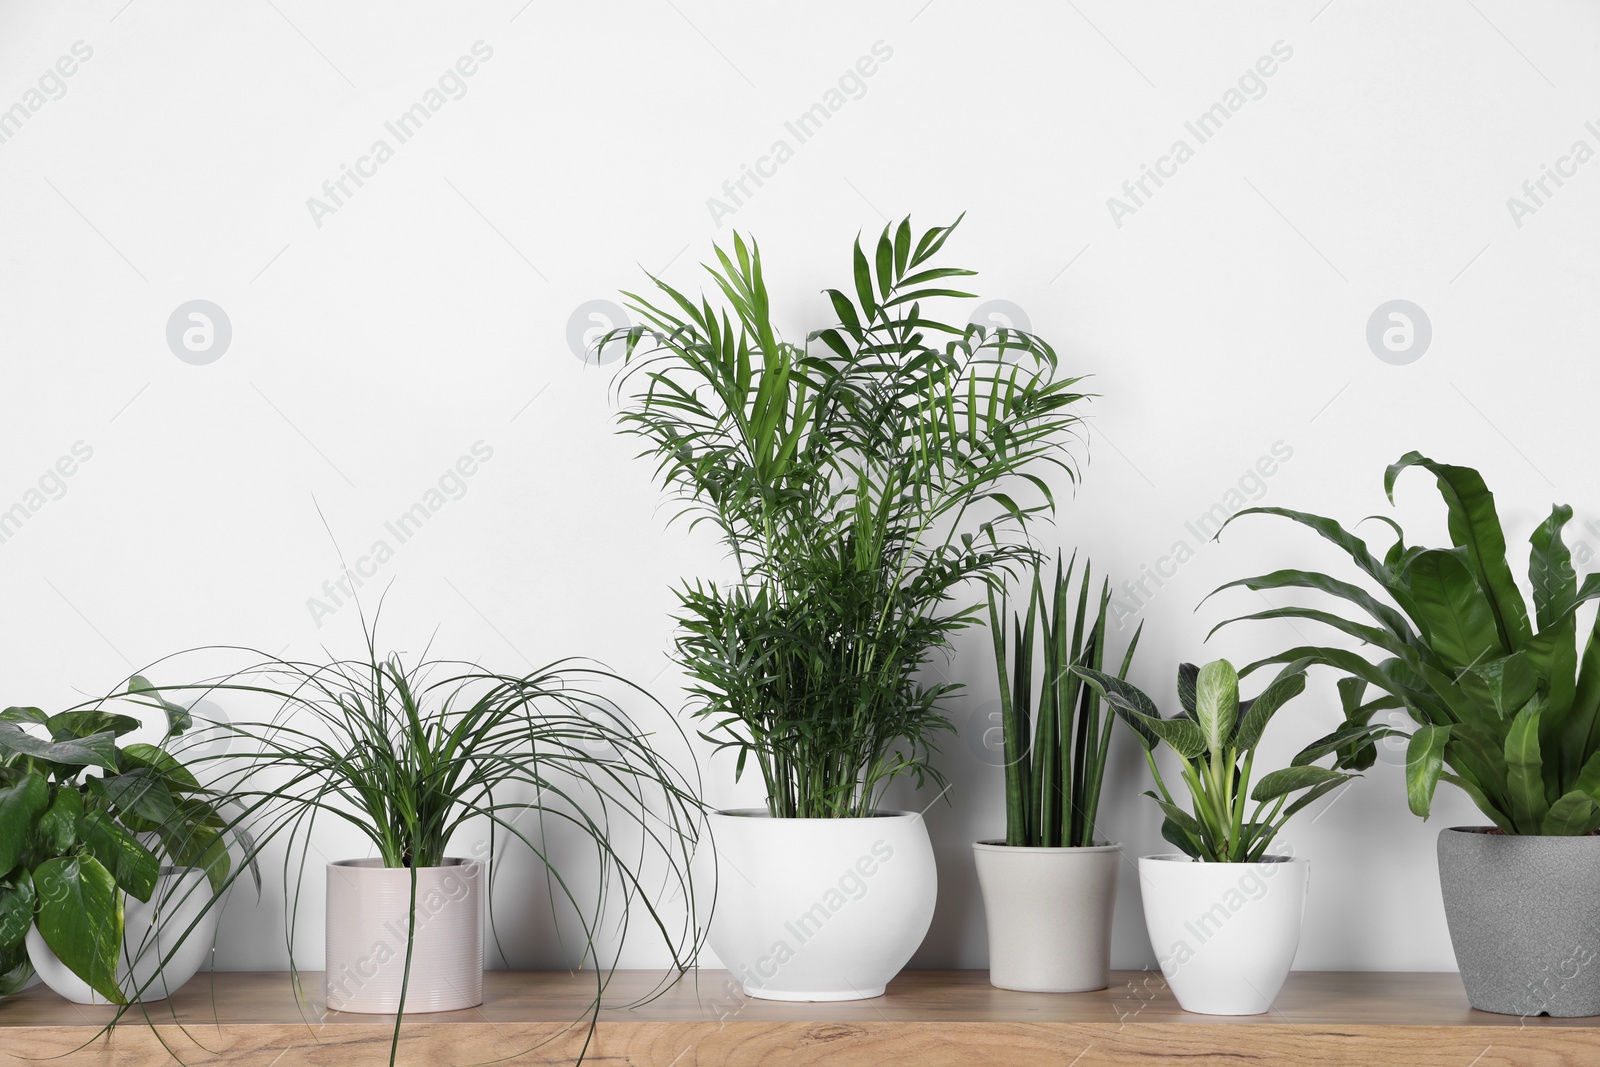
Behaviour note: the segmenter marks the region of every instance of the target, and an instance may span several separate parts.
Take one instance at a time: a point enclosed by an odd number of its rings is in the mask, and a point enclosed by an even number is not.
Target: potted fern
[[[975,860],[987,918],[991,983],[998,987],[1030,991],[1069,992],[1104,988],[1108,985],[1112,918],[1122,847],[1098,836],[1097,815],[1112,730],[1112,706],[1070,669],[1078,664],[1099,672],[1106,660],[1109,582],[1103,582],[1091,614],[1091,568],[1086,562],[1073,595],[1076,555],[1063,571],[1058,557],[1053,583],[1045,584],[1042,565],[1034,571],[1026,612],[1013,615],[1008,642],[1005,594],[989,596],[989,616],[998,673],[1006,800],[1006,837],[974,844]],[[1143,626],[1130,639],[1115,677],[1125,679]]]
[[[1519,1015],[1589,1016],[1600,1014],[1600,970],[1573,957],[1600,926],[1600,837],[1600,627],[1581,638],[1577,617],[1581,605],[1600,596],[1600,575],[1589,574],[1580,585],[1562,531],[1573,510],[1558,504],[1531,536],[1528,571],[1532,611],[1512,574],[1493,496],[1476,469],[1439,463],[1411,451],[1387,469],[1383,483],[1391,504],[1397,478],[1412,467],[1432,473],[1445,505],[1451,547],[1407,546],[1401,526],[1384,518],[1396,539],[1381,556],[1333,519],[1281,508],[1250,508],[1238,515],[1271,514],[1307,526],[1351,556],[1362,585],[1316,572],[1288,569],[1231,582],[1221,588],[1317,590],[1358,608],[1357,618],[1324,609],[1290,605],[1240,618],[1296,618],[1358,640],[1382,655],[1377,661],[1344,647],[1298,646],[1246,668],[1293,660],[1327,664],[1343,675],[1337,686],[1351,733],[1365,726],[1376,712],[1402,708],[1417,724],[1406,749],[1406,791],[1411,812],[1426,818],[1441,780],[1463,791],[1489,824],[1441,829],[1437,847],[1446,917],[1469,999],[1480,1010]],[[1371,764],[1376,754],[1368,748],[1348,752],[1348,765]]]
[[[1246,1015],[1267,1013],[1289,972],[1297,949],[1307,891],[1308,860],[1269,849],[1288,820],[1353,775],[1316,762],[1333,755],[1338,761],[1387,733],[1384,727],[1343,728],[1306,746],[1287,767],[1264,775],[1252,786],[1255,752],[1266,726],[1285,703],[1304,690],[1306,662],[1292,662],[1254,700],[1240,701],[1238,673],[1226,659],[1203,665],[1181,664],[1178,674],[1179,715],[1164,719],[1154,701],[1128,682],[1081,665],[1071,669],[1105,698],[1140,739],[1159,793],[1146,791],[1165,815],[1161,834],[1181,852],[1139,858],[1140,883],[1147,929],[1164,976],[1182,1009],[1202,1014]],[[1192,806],[1186,811],[1166,785],[1154,753],[1161,742],[1174,751]]]
[[[740,237],[708,267],[719,298],[694,298],[655,278],[658,301],[626,293],[638,325],[601,340],[627,339],[618,390],[631,390],[620,418],[693,521],[714,527],[731,555],[734,577],[724,584],[692,580],[679,590],[677,654],[688,677],[692,713],[712,743],[737,753],[734,776],[759,775],[763,804],[711,817],[722,877],[708,942],[753,997],[798,1000],[854,999],[878,995],[918,947],[931,921],[936,889],[932,849],[919,813],[883,809],[883,791],[893,780],[938,780],[928,760],[952,685],[924,681],[918,672],[959,630],[982,620],[965,589],[1035,555],[1024,534],[1030,522],[1054,510],[1044,473],[1069,467],[1064,436],[1076,423],[1074,378],[1056,378],[1056,354],[1044,341],[1018,330],[950,327],[939,306],[971,295],[945,286],[974,272],[935,262],[955,224],[914,235],[909,219],[885,229],[874,246],[856,241],[850,290],[826,290],[838,322],[798,344],[785,339],[773,319],[760,250]]]

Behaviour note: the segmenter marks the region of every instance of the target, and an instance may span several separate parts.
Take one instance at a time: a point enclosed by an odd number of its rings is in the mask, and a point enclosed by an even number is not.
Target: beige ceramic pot
[[[377,858],[334,862],[327,867],[326,996],[329,1010],[393,1015],[399,1008],[406,958],[412,870],[404,868],[385,868]],[[410,976],[404,1007],[407,1013],[451,1011],[474,1007],[482,1002],[483,968],[482,906],[482,864],[471,860],[447,858],[444,866],[416,869],[416,914]]]

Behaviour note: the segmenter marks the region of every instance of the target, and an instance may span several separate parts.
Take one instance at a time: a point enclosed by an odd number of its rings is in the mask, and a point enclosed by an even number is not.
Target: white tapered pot
[[[1197,863],[1182,855],[1156,855],[1139,859],[1140,885],[1148,933],[1165,978],[1180,1006],[1188,1012],[1217,1015],[1253,1015],[1267,1012],[1286,979],[1297,951],[1308,888],[1309,863],[1303,859],[1281,858],[1255,863]]]
[[[123,948],[117,971],[117,985],[129,1001],[153,1002],[169,998],[199,971],[211,954],[222,906],[214,897],[207,875],[199,868],[163,867],[148,903],[125,894]],[[31,962],[40,979],[55,992],[76,1004],[103,1005],[110,1003],[73,972],[52,951],[35,925],[26,932],[26,947]]]
[[[1011,847],[998,842],[974,843],[974,856],[987,919],[991,984],[1000,988],[1039,992],[1073,992],[1103,989],[1108,986],[1111,928],[1118,874],[1122,859],[1120,844],[1085,847]]]
[[[479,1005],[483,1000],[482,863],[449,857],[441,867],[416,868],[416,910],[414,931],[409,930],[412,869],[384,867],[378,859],[346,860],[327,865],[326,962],[326,997],[329,1010],[392,1015],[400,1008],[409,932],[413,940],[409,982],[405,992],[404,1009],[408,1014],[459,1010]]]
[[[717,895],[709,936],[710,947],[751,998],[791,1001],[841,1001],[877,997],[917,950],[931,923],[937,891],[935,862],[927,830],[920,813],[889,812],[866,818],[773,819],[762,809],[720,812],[709,817],[717,860]]]

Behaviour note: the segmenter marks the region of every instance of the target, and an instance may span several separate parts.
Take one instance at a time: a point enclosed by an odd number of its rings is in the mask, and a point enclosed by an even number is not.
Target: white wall
[[[969,212],[950,257],[982,271],[981,292],[1014,303],[1098,391],[1083,487],[1062,511],[1059,540],[1127,579],[1186,544],[1194,556],[1137,599],[1146,631],[1135,680],[1166,696],[1176,661],[1226,654],[1239,662],[1297,639],[1291,626],[1263,625],[1200,641],[1219,618],[1264,606],[1248,592],[1193,609],[1222,580],[1286,565],[1336,562],[1307,536],[1263,519],[1206,544],[1185,525],[1227,496],[1274,445],[1293,454],[1249,493],[1351,519],[1382,510],[1381,469],[1411,447],[1486,471],[1521,559],[1526,536],[1555,499],[1600,523],[1591,452],[1600,162],[1587,163],[1527,214],[1506,203],[1581,142],[1600,150],[1600,7],[1588,2],[956,3],[754,5],[684,0],[605,4],[126,0],[64,5],[8,0],[0,9],[0,106],[41,104],[0,147],[0,283],[6,355],[0,442],[0,505],[43,503],[0,547],[0,684],[4,701],[62,705],[174,650],[222,640],[311,655],[321,643],[353,649],[353,609],[315,620],[307,602],[339,568],[316,506],[353,562],[479,441],[494,453],[367,587],[393,582],[386,634],[413,651],[438,627],[440,649],[515,668],[569,654],[597,655],[677,707],[679,677],[664,658],[673,582],[721,566],[711,538],[669,528],[648,468],[612,430],[607,373],[583,366],[566,339],[575,310],[659,271],[682,286],[733,225],[759,236],[789,336],[824,323],[822,287],[846,280],[851,238],[908,212],[926,226]],[[1436,829],[1475,818],[1453,795],[1426,826],[1404,811],[1399,768],[1387,762],[1289,834],[1315,868],[1302,968],[1451,968],[1432,854]],[[928,811],[941,865],[941,906],[919,964],[982,966],[984,929],[967,844],[1002,828],[1001,776],[966,743],[992,687],[982,634],[974,634],[950,674],[973,685],[941,763],[954,788]],[[1120,745],[1103,821],[1132,856],[1162,848],[1135,753]],[[173,310],[193,298],[214,301],[232,321],[231,346],[209,366],[180,362],[164,336]],[[1399,298],[1426,309],[1433,343],[1409,366],[1380,362],[1364,338],[1373,309]],[[223,966],[281,966],[282,938],[270,891],[261,908],[231,907]],[[385,129],[480,41],[493,53],[407,144]],[[1280,760],[1335,721],[1332,678],[1321,677],[1265,748]],[[876,47],[891,54],[806,144],[785,129]],[[1289,55],[1204,144],[1185,128],[1273,50]],[[782,138],[794,153],[727,218],[707,205]],[[307,204],[381,138],[394,154],[330,214]],[[1129,214],[1107,203],[1182,138],[1194,154]],[[1116,963],[1151,963],[1130,866],[1119,904]],[[1403,481],[1401,514],[1423,535],[1443,535],[1426,476]],[[77,441],[93,451],[51,500],[25,495]],[[51,100],[26,94],[79,41],[92,52]],[[712,801],[751,800],[720,760],[708,768]],[[523,964],[564,958],[546,933],[516,947]],[[320,921],[309,922],[301,964],[320,961]]]

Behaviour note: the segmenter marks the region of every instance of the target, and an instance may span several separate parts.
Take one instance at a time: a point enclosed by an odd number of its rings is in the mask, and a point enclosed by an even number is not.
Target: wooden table
[[[993,989],[984,971],[907,971],[879,999],[837,1004],[781,1004],[744,998],[719,970],[684,977],[649,1004],[624,1007],[661,985],[661,972],[623,971],[613,976],[587,1058],[599,1067],[650,1067],[926,1064],[959,1067],[1117,1067],[1136,1064],[1245,1065],[1252,1067],[1395,1064],[1404,1067],[1597,1067],[1600,1063],[1600,1020],[1521,1019],[1472,1011],[1456,974],[1297,972],[1267,1015],[1224,1019],[1182,1013],[1156,972],[1117,972],[1109,990],[1082,994],[1026,994]],[[108,1036],[99,1032],[112,1010],[72,1006],[39,986],[0,1004],[0,1062],[50,1058],[49,1065],[103,1064],[109,1067],[173,1063],[162,1042],[185,1064],[354,1067],[386,1063],[393,1018],[325,1012],[321,1003],[321,974],[305,973],[303,1001],[284,974],[226,973],[198,978],[172,1000],[135,1010]],[[407,1017],[398,1062],[410,1065],[470,1064],[505,1058],[521,1064],[572,1064],[588,1032],[572,1023],[596,996],[594,974],[490,972],[483,1006],[469,1011]]]

